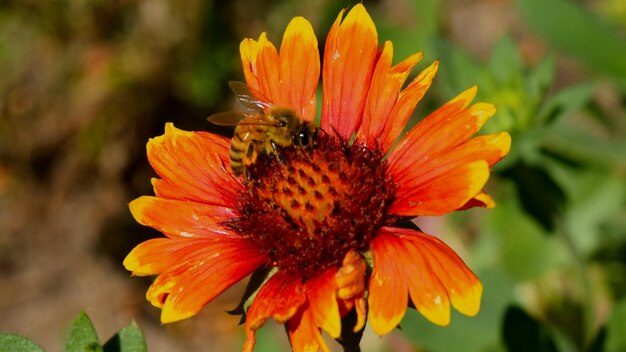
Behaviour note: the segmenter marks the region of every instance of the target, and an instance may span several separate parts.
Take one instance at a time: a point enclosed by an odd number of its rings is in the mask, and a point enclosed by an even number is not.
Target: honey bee
[[[242,175],[247,168],[255,162],[259,153],[264,152],[269,155],[275,155],[281,163],[285,164],[285,160],[280,153],[281,148],[292,146],[301,147],[307,147],[311,145],[317,131],[316,126],[311,122],[302,120],[293,109],[275,106],[261,93],[240,82],[230,81],[229,85],[235,94],[238,101],[249,112],[224,112],[211,115],[207,120],[215,125],[226,126],[235,126],[234,134],[230,146],[230,158],[231,170],[236,177]]]

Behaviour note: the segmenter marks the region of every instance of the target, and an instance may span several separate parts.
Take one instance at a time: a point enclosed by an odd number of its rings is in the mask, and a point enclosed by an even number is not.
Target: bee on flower
[[[292,109],[273,106],[271,102],[260,93],[240,82],[230,82],[231,87],[235,93],[240,103],[252,112],[247,113],[241,112],[227,112],[214,114],[207,119],[216,125],[229,126],[235,126],[234,135],[231,140],[230,151],[230,167],[235,176],[242,175],[245,169],[256,161],[257,156],[261,152],[275,155],[279,161],[285,163],[280,153],[281,148],[292,146],[307,147],[311,144],[316,132],[316,127],[312,122],[302,120]]]
[[[236,92],[239,100],[257,110],[256,115],[216,116],[210,121],[236,126],[233,140],[205,132],[186,132],[166,123],[165,134],[148,141],[148,159],[159,177],[152,180],[155,196],[142,196],[129,204],[136,221],[162,231],[165,237],[148,240],[134,248],[123,263],[134,275],[157,275],[146,296],[150,302],[161,309],[161,322],[166,323],[191,317],[223,291],[254,272],[268,274],[254,286],[245,309],[246,352],[254,349],[256,331],[270,318],[285,324],[293,351],[328,350],[321,331],[338,340],[361,332],[366,320],[376,334],[385,335],[398,325],[410,304],[435,325],[449,325],[451,307],[470,317],[478,313],[483,285],[452,249],[434,236],[401,226],[406,220],[425,215],[441,215],[476,206],[493,207],[495,202],[483,191],[493,165],[508,153],[511,141],[508,132],[473,136],[496,111],[491,103],[473,103],[477,88],[471,87],[423,119],[404,136],[400,136],[417,103],[421,100],[437,72],[438,62],[432,63],[402,89],[411,70],[423,56],[419,52],[392,66],[393,46],[388,40],[379,49],[376,29],[363,4],[357,4],[345,16],[342,10],[328,33],[321,67],[317,40],[308,21],[298,16],[288,24],[279,51],[262,33],[258,40],[244,39],[240,46],[246,93]],[[315,125],[317,88],[321,72],[322,108],[319,127]],[[356,323],[348,324],[347,316],[356,316]]]

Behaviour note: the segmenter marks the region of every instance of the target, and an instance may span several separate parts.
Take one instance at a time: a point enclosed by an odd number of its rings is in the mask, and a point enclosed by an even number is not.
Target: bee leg
[[[284,157],[281,155],[279,146],[274,140],[270,139],[269,141],[273,151],[276,156],[278,160],[282,165],[286,165],[286,161]]]
[[[254,142],[257,142],[254,140],[252,140],[250,144],[249,143],[248,148],[245,155],[248,160],[249,160],[253,157],[254,153]]]

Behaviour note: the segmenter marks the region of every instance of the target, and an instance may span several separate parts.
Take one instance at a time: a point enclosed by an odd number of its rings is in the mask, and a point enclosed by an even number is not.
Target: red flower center
[[[378,228],[392,223],[394,219],[385,212],[393,198],[395,186],[386,173],[386,164],[380,151],[370,149],[358,143],[351,144],[339,137],[328,135],[321,130],[314,145],[308,148],[288,147],[280,151],[284,164],[274,156],[262,154],[249,169],[249,177],[244,183],[247,189],[240,194],[238,205],[239,217],[233,219],[227,224],[242,236],[255,241],[268,255],[273,266],[293,272],[306,279],[329,266],[339,264],[350,249],[360,250],[366,248]]]

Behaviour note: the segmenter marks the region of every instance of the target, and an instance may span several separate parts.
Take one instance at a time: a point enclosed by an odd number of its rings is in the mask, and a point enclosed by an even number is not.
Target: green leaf
[[[614,308],[607,324],[607,329],[606,352],[613,352],[626,351],[626,334],[623,333],[626,331],[626,299],[622,299]]]
[[[580,58],[596,69],[609,75],[626,80],[626,42],[607,26],[572,1],[562,0],[518,0],[517,5],[528,24],[543,36],[547,40],[559,48]]]
[[[499,197],[497,206],[486,214],[485,233],[481,242],[483,248],[485,243],[492,242],[487,248],[481,250],[481,254],[490,256],[491,263],[484,260],[485,264],[489,264],[502,268],[507,273],[509,277],[517,281],[531,280],[566,262],[568,257],[558,237],[554,236],[547,236],[546,232],[521,209],[512,183],[503,182],[505,192]]]
[[[554,77],[555,64],[553,55],[549,55],[528,74],[527,81],[527,91],[530,98],[538,102],[542,99],[548,89],[552,84]]]
[[[548,331],[539,323],[520,308],[511,306],[507,309],[504,320],[503,327],[503,339],[509,352],[542,351],[548,352],[557,351],[556,346]]]
[[[545,131],[541,144],[552,154],[558,155],[564,158],[595,169],[599,169],[606,173],[621,173],[626,167],[626,141],[619,136],[611,137],[605,131],[603,136],[589,132],[608,128],[603,126],[599,126],[584,116],[577,116],[577,119],[562,118],[558,120],[547,129]]]
[[[563,218],[565,227],[580,252],[584,255],[588,255],[596,251],[603,241],[610,240],[602,225],[611,218],[619,215],[626,197],[626,183],[622,175],[617,175],[596,170],[571,168],[546,159],[543,164],[544,168],[548,171],[563,188],[567,194],[569,202]]]
[[[549,122],[557,120],[577,110],[578,110],[589,102],[595,88],[594,84],[586,83],[570,87],[569,87],[560,91],[556,94],[550,97],[543,106],[539,114],[538,120],[542,122]]]
[[[66,343],[65,352],[102,352],[103,350],[94,327],[91,321],[85,312],[81,312],[75,320]]]
[[[147,346],[142,332],[135,322],[133,321],[129,326],[122,329],[104,344],[104,352],[147,352]]]
[[[508,37],[503,37],[495,46],[492,52],[490,62],[490,69],[495,79],[500,83],[508,84],[512,82],[521,81],[523,76],[524,66],[518,50],[513,41]]]
[[[9,333],[0,333],[0,352],[44,352],[44,349],[32,341],[24,337],[17,335]]]

